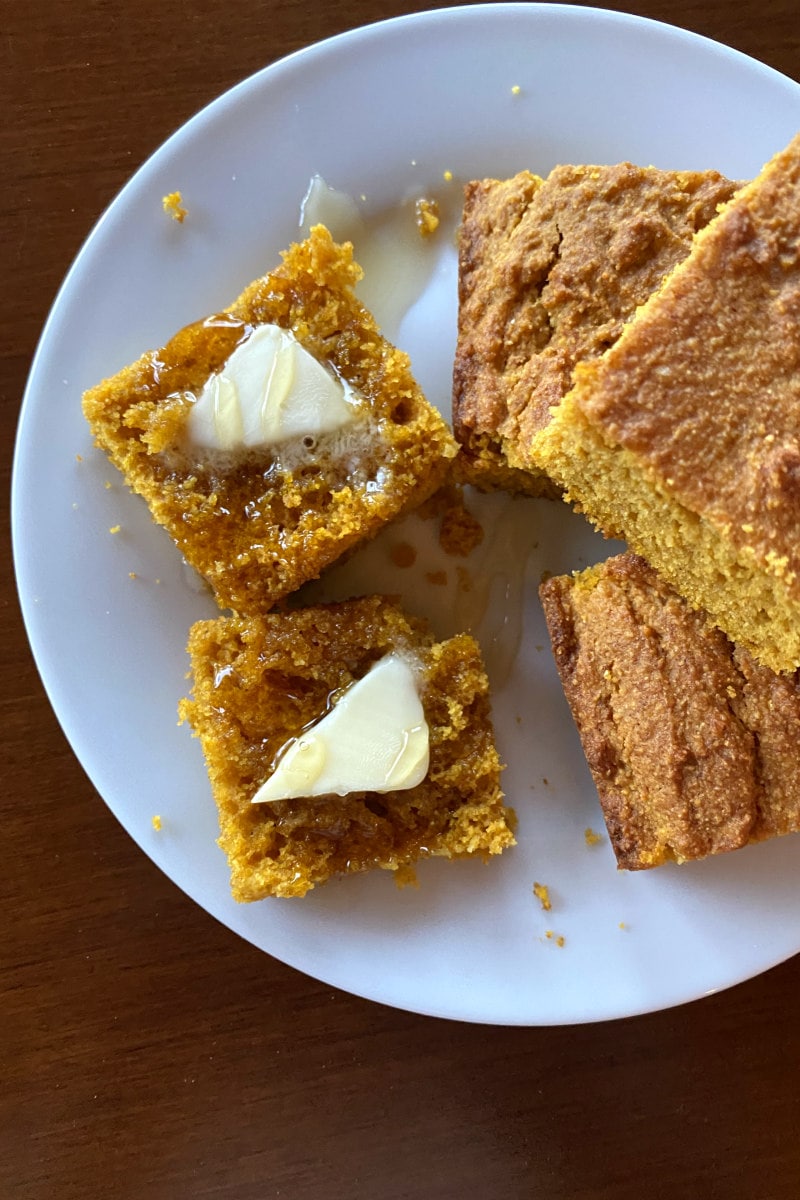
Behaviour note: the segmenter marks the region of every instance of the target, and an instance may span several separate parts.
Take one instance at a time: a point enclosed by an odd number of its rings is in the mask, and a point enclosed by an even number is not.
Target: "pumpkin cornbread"
[[[336,245],[325,228],[317,225],[305,242],[291,246],[278,269],[251,284],[227,310],[182,329],[163,349],[152,352],[85,394],[83,408],[96,440],[123,473],[129,486],[145,498],[156,521],[168,530],[186,559],[211,585],[221,606],[244,612],[263,610],[319,574],[334,560],[431,495],[443,481],[458,448],[441,416],[424,398],[410,373],[408,357],[388,343],[352,290],[361,274],[349,244]],[[186,437],[203,388],[221,375],[235,352],[262,330],[285,331],[325,369],[329,387],[346,387],[354,420],[343,429],[230,452],[200,449]],[[217,422],[223,403],[218,399],[212,417]]]
[[[560,490],[532,464],[526,448],[532,436],[548,423],[551,409],[570,388],[573,369],[578,362],[597,357],[618,339],[624,324],[689,250],[693,235],[713,217],[719,205],[730,198],[736,186],[715,172],[671,172],[624,163],[610,166],[557,166],[544,181],[526,171],[504,181],[490,179],[468,183],[459,238],[459,319],[453,394],[454,429],[463,449],[459,467],[468,481],[485,488],[500,487],[528,494],[560,495]]]
[[[620,339],[600,360],[577,367],[573,389],[554,412],[551,423],[530,442],[531,459],[564,487],[568,498],[608,535],[624,537],[696,607],[705,609],[727,635],[773,669],[793,671],[800,663],[800,234],[800,136],[766,166],[695,239],[691,252],[627,325]]]
[[[182,702],[180,711],[201,740],[220,820],[220,843],[230,862],[232,895],[241,902],[269,896],[300,896],[333,876],[375,868],[394,870],[402,880],[417,859],[437,855],[451,858],[495,855],[514,843],[510,811],[503,806],[489,704],[488,683],[477,643],[465,634],[437,644],[425,623],[407,616],[387,598],[372,597],[247,618],[239,616],[196,623],[188,642],[193,674],[193,697]],[[283,747],[324,713],[332,700],[389,652],[411,656],[419,666],[418,687],[430,739],[429,769],[422,782],[406,790],[383,793],[363,792],[252,804],[254,794],[271,774]]]
[[[539,588],[557,665],[597,789],[619,867],[630,869],[652,867],[671,859],[680,862],[738,848],[748,843],[800,829],[800,673],[780,675],[757,663],[747,651],[732,644],[704,613],[694,610],[639,556],[624,554],[574,576],[550,578]]]

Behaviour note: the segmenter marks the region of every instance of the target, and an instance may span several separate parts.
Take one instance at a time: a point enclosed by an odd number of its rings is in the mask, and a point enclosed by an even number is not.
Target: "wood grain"
[[[4,861],[0,884],[5,924],[1,967],[0,1197],[71,1198],[369,1200],[522,1200],[655,1200],[659,1197],[794,1200],[800,1195],[800,1025],[796,1018],[800,958],[723,994],[669,1012],[598,1026],[526,1030],[472,1027],[395,1012],[325,988],[253,949],[205,915],[152,866],[97,798],[59,730],[37,677],[20,623],[5,520],[1,589]],[[208,0],[53,0],[28,6],[4,4],[0,60],[0,168],[4,296],[0,326],[3,503],[8,503],[11,451],[25,378],[44,319],[65,271],[94,222],[135,168],[183,121],[229,86],[278,57],[328,35],[423,5],[357,0],[321,7],[289,0],[241,7]],[[791,0],[678,0],[630,7],[736,46],[790,76],[800,79],[800,23]]]

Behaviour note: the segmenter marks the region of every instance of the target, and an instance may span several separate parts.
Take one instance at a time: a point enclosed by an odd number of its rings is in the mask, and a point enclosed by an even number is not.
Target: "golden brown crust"
[[[718,525],[735,544],[749,546],[762,562],[768,555],[787,556],[787,568],[800,573],[800,545],[797,534],[800,503],[800,210],[800,137],[745,188],[696,242],[691,255],[644,308],[612,353],[581,375],[576,397],[581,408],[609,439],[635,453],[659,478],[668,478],[670,489],[682,504]],[[800,596],[800,574],[795,589]]]
[[[778,674],[756,662],[747,652],[737,647],[734,651],[734,662],[744,681],[739,715],[753,734],[757,751],[757,766],[761,793],[759,801],[759,821],[754,832],[755,837],[764,838],[796,831],[800,826],[800,678],[800,672]]]
[[[700,613],[690,608],[640,557],[625,554],[575,576],[550,579],[540,589],[557,666],[600,797],[612,845],[621,868],[640,869],[671,859],[682,861],[730,850],[770,836],[800,830],[800,770],[796,748],[800,742],[800,676],[776,674],[756,664],[747,652],[735,647]]]
[[[264,610],[311,578],[348,550],[427,497],[443,482],[457,448],[441,416],[425,401],[410,372],[408,357],[388,344],[352,290],[361,270],[352,261],[352,247],[336,245],[323,227],[316,227],[307,241],[289,248],[280,267],[254,283],[223,313],[182,329],[163,349],[149,354],[84,395],[84,411],[98,442],[124,474],[128,485],[145,497],[156,520],[167,528],[185,557],[212,585],[221,606],[246,612]],[[307,464],[286,469],[268,448],[228,467],[198,456],[188,461],[174,450],[188,411],[183,394],[195,392],[221,367],[249,328],[270,322],[292,330],[304,346],[362,393],[368,410],[367,432],[355,463],[309,451]]]
[[[695,606],[707,609],[728,635],[775,669],[794,670],[800,663],[800,342],[800,136],[770,162],[756,180],[742,189],[695,241],[691,252],[630,322],[620,340],[600,360],[578,367],[573,388],[531,450],[533,459],[558,479],[588,516],[608,532],[622,536],[660,570]],[[596,468],[606,479],[593,478]],[[639,494],[630,506],[634,486]]]
[[[500,486],[533,494],[559,494],[532,462],[526,448],[532,436],[547,424],[551,407],[569,390],[575,363],[596,357],[616,341],[628,319],[688,251],[693,236],[732,194],[735,186],[715,172],[668,172],[624,163],[611,166],[559,166],[543,181],[525,171],[507,181],[479,180],[467,185],[459,246],[459,331],[454,373],[453,407],[455,433],[465,451],[460,470],[480,486]]]
[[[221,844],[229,859],[233,895],[243,902],[270,895],[299,896],[335,875],[375,868],[401,870],[424,856],[494,855],[513,843],[510,811],[503,807],[499,763],[493,740],[487,681],[477,644],[465,634],[437,644],[424,622],[405,616],[397,605],[380,596],[249,618],[222,618],[195,624],[188,639],[193,671],[193,698],[182,702],[181,713],[201,739],[220,819]],[[412,651],[423,663],[422,701],[431,736],[431,762],[427,778],[414,789],[381,795],[369,793],[251,805],[251,797],[269,773],[278,749],[324,710],[330,694],[363,676],[375,660],[395,649]]]

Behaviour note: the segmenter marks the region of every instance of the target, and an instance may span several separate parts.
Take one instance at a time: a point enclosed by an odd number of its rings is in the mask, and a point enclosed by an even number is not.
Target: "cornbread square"
[[[232,895],[241,902],[270,896],[300,896],[333,876],[376,868],[393,869],[401,880],[416,860],[431,856],[457,857],[495,855],[514,843],[511,812],[502,805],[499,762],[493,739],[487,679],[477,643],[465,634],[437,643],[425,623],[405,615],[393,601],[374,596],[340,603],[250,617],[235,616],[200,622],[191,629],[188,647],[193,671],[193,698],[182,702],[180,711],[201,740],[220,820],[220,843],[230,862]],[[383,794],[365,792],[255,804],[250,799],[271,772],[280,749],[326,710],[330,696],[364,676],[374,663],[392,651],[414,656],[421,668],[421,699],[430,734],[430,765],[426,777],[415,787]]]
[[[680,862],[736,849],[750,842],[800,830],[800,673],[780,675],[757,663],[747,651],[731,643],[704,613],[694,610],[640,557],[626,553],[574,576],[550,578],[540,590],[557,666],[599,794],[611,842],[620,868],[650,868],[671,859]]]
[[[458,449],[442,417],[425,399],[410,373],[408,357],[388,343],[352,289],[361,275],[349,244],[336,245],[325,228],[317,225],[305,242],[291,246],[278,269],[251,284],[227,310],[182,329],[172,340],[85,394],[82,406],[97,441],[123,473],[129,486],[145,498],[156,521],[167,528],[187,561],[209,582],[221,606],[244,612],[267,609],[357,545],[431,495],[443,481]],[[351,434],[299,441],[288,458],[283,447],[269,447],[226,458],[189,448],[181,441],[195,395],[256,327],[272,324],[291,331],[305,349],[361,397],[362,418]]]
[[[606,166],[560,165],[544,180],[525,171],[507,180],[473,181],[467,185],[459,242],[459,317],[453,393],[454,429],[463,449],[459,464],[466,480],[486,489],[499,487],[528,494],[560,495],[560,490],[530,460],[527,447],[531,437],[548,423],[551,410],[569,389],[576,363],[597,357],[617,340],[625,323],[688,251],[693,236],[733,194],[735,185],[715,172],[674,172],[624,163]]]
[[[798,136],[697,235],[690,253],[626,327],[618,342],[600,359],[577,367],[574,387],[530,446],[532,459],[564,487],[568,498],[608,535],[621,536],[697,608],[703,608],[728,636],[774,670],[794,671],[800,663],[800,233],[800,140]]]

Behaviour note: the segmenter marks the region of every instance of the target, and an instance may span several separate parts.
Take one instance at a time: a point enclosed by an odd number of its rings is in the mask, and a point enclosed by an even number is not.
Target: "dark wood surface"
[[[594,1026],[547,1029],[482,1028],[413,1016],[332,991],[248,946],[190,902],[140,852],[94,793],[54,720],[31,660],[17,606],[6,521],[2,576],[3,916],[0,1118],[0,1197],[98,1197],[328,1200],[473,1197],[489,1200],[638,1200],[655,1197],[797,1200],[800,1195],[800,958],[718,996],[661,1014]],[[213,0],[37,0],[25,6],[4,0],[0,46],[3,303],[0,339],[4,505],[20,398],[39,332],[62,277],[93,223],[135,168],[183,121],[232,84],[292,50],[354,26],[429,5],[356,0],[323,6],[288,0],[236,6]],[[800,80],[800,24],[796,0],[641,0],[631,9],[725,41]]]

